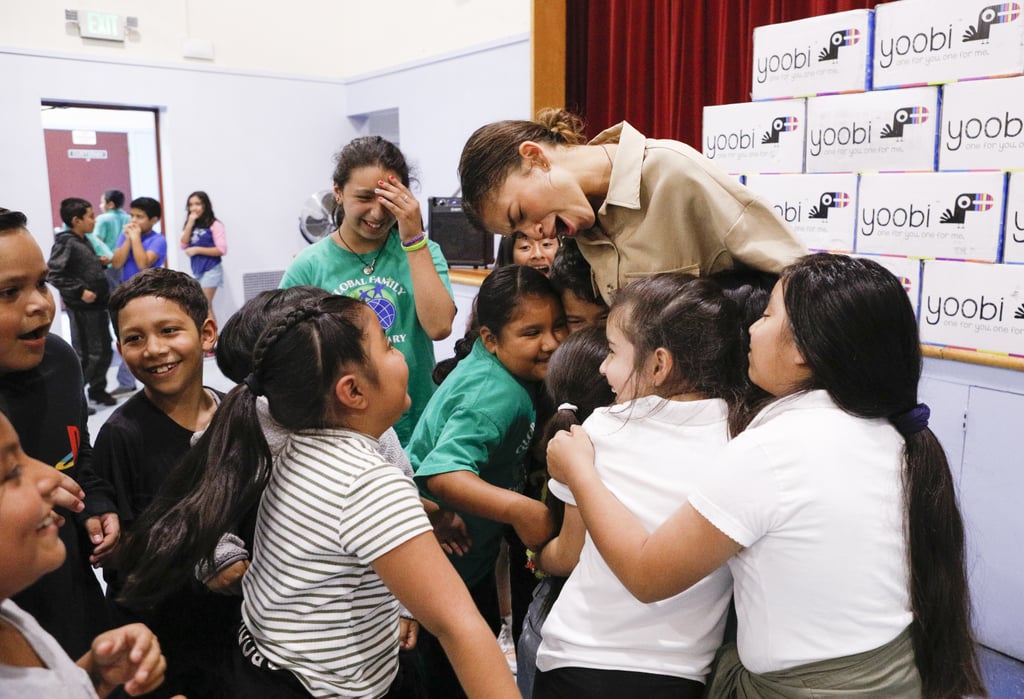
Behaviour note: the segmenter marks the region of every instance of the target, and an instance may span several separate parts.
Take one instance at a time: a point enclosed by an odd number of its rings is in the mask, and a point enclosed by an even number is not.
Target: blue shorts
[[[223,287],[223,268],[222,264],[218,264],[201,275],[197,280],[202,288],[219,288]]]

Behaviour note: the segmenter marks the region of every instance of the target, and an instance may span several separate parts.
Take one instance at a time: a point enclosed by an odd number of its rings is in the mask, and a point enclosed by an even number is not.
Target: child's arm
[[[630,511],[610,492],[600,479],[594,467],[593,446],[581,426],[573,426],[571,432],[559,431],[549,443],[547,455],[550,474],[571,487],[580,514],[590,535],[602,556],[621,583],[639,600],[646,603],[665,599],[686,590],[722,565],[743,547],[714,526],[687,502],[664,522],[655,532],[649,533]]]
[[[586,528],[577,508],[566,503],[562,526],[558,535],[547,543],[537,555],[536,561],[539,568],[549,574],[566,578],[576,566],[585,540]]]
[[[126,693],[132,696],[147,693],[163,683],[166,661],[162,654],[156,637],[145,625],[136,623],[124,626],[105,632],[95,638],[89,651],[77,661],[77,665],[87,672],[98,696],[105,697],[123,683]]]
[[[505,658],[493,634],[481,616],[461,579],[446,558],[430,533],[422,533],[374,560],[371,565],[389,589],[417,620],[437,637],[450,661],[467,696],[471,698],[487,697],[497,699],[520,696]]]
[[[181,249],[187,249],[191,241],[191,237],[195,223],[198,217],[196,214],[189,212],[180,240]]]
[[[471,471],[460,470],[431,476],[426,479],[426,486],[431,493],[456,509],[485,518],[512,525],[525,545],[530,548],[541,547],[554,533],[554,524],[549,510],[543,503],[513,491],[489,484]]]

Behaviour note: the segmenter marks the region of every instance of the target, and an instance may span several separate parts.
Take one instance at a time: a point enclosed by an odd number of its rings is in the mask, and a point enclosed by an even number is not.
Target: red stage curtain
[[[567,0],[566,107],[584,116],[591,135],[624,119],[650,137],[678,139],[700,149],[703,106],[749,101],[752,78],[752,36],[754,27],[840,11],[874,7],[878,0]]]

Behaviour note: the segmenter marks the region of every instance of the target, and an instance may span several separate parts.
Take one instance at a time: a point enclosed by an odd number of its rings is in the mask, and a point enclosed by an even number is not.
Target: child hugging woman
[[[727,563],[734,579],[739,639],[721,650],[707,695],[713,699],[796,698],[823,696],[943,699],[984,694],[971,629],[964,557],[964,529],[946,456],[928,425],[929,409],[917,399],[921,357],[916,320],[905,290],[895,276],[873,261],[815,253],[784,269],[763,315],[750,329],[749,378],[773,398],[722,451],[684,504],[658,527],[640,519],[602,484],[588,435],[579,429],[557,435],[548,446],[551,474],[569,484],[589,535],[618,581],[641,601],[652,602],[697,589]]]
[[[439,364],[435,376],[443,379],[416,428],[407,450],[422,492],[464,517],[472,544],[467,554],[451,559],[485,618],[496,634],[501,625],[494,569],[505,524],[511,525],[526,547],[537,547],[552,535],[553,524],[545,504],[522,494],[525,484],[525,461],[535,426],[534,399],[541,388],[551,356],[566,335],[565,322],[559,299],[544,274],[523,265],[495,269],[482,283],[475,305],[475,321],[466,336],[456,344],[456,358]],[[450,698],[460,696],[442,656],[431,650],[431,639],[427,635],[421,644],[434,696]]]
[[[616,397],[614,406],[596,409],[582,426],[594,445],[596,470],[602,482],[647,529],[661,525],[707,475],[711,462],[728,441],[730,408],[738,405],[744,389],[740,311],[715,282],[682,274],[661,274],[629,284],[618,292],[611,307],[607,328],[609,353],[599,368]],[[692,589],[652,605],[639,602],[618,582],[585,530],[572,490],[552,479],[551,493],[566,503],[561,533],[541,550],[536,561],[543,570],[570,576],[544,624],[533,697],[700,697],[715,651],[721,645],[731,590],[731,575],[723,565]]]

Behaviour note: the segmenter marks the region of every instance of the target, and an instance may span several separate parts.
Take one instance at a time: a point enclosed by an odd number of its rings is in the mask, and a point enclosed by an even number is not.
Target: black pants
[[[89,398],[96,398],[105,393],[107,384],[106,375],[112,360],[112,353],[109,317],[106,308],[88,309],[67,307],[71,329],[71,342],[81,361],[84,382],[88,387]]]
[[[233,682],[237,697],[268,699],[310,699],[311,695],[290,671],[273,667],[256,649],[250,633],[243,623],[239,630],[239,644],[234,654]],[[381,699],[424,699],[425,695],[414,667],[411,655],[406,651],[400,651],[398,672],[387,692]]]
[[[417,649],[430,699],[464,699],[466,695],[459,684],[457,677],[438,639],[421,626],[417,645]],[[479,612],[491,628],[496,637],[500,630],[501,619],[495,578],[492,565],[491,572],[469,590]]]
[[[533,699],[579,699],[583,697],[590,699],[621,699],[625,697],[643,697],[647,699],[700,699],[704,689],[704,684],[689,679],[631,671],[601,670],[586,668],[566,667],[536,674],[532,695]]]

